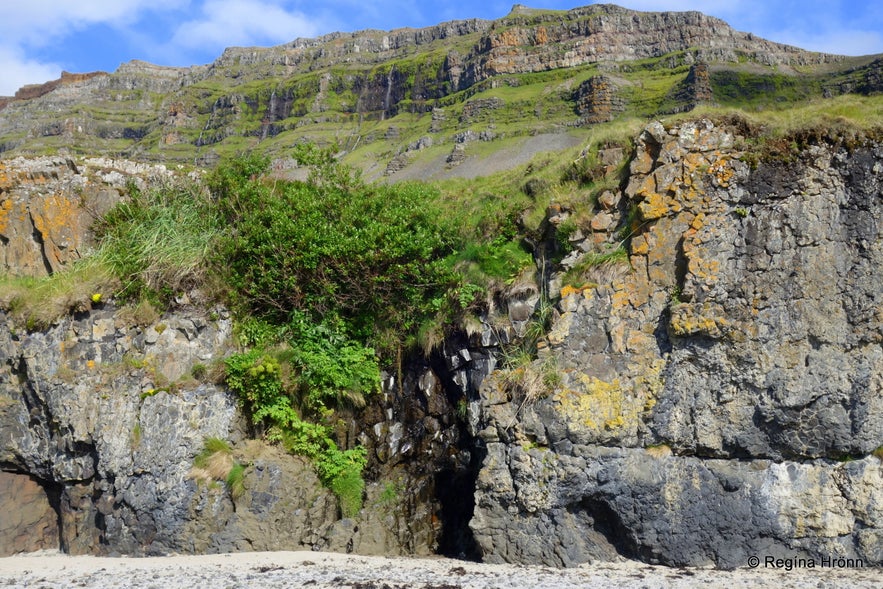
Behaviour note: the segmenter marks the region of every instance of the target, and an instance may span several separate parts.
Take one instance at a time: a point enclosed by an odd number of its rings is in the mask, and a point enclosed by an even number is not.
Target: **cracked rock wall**
[[[539,363],[552,363],[561,371],[561,384],[543,398],[528,403],[502,378],[485,379],[476,431],[489,448],[477,484],[475,515],[470,524],[486,560],[571,565],[616,554],[673,565],[743,566],[750,555],[857,558],[869,565],[883,563],[883,461],[872,453],[883,444],[883,251],[883,145],[870,140],[847,147],[834,141],[815,141],[787,160],[769,160],[751,168],[742,156],[739,130],[701,121],[666,129],[661,123],[649,124],[640,137],[620,199],[618,230],[630,219],[629,263],[597,269],[586,287],[560,289],[559,314]]]

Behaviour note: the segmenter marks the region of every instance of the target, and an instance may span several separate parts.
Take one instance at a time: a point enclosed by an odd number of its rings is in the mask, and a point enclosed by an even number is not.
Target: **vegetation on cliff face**
[[[337,163],[329,151],[306,145],[290,151],[290,156],[313,171],[306,181],[286,181],[269,172],[269,158],[255,154],[227,160],[202,181],[188,180],[143,190],[130,186],[128,198],[102,218],[96,229],[101,241],[95,254],[44,280],[6,280],[0,287],[0,301],[30,329],[48,325],[62,313],[111,300],[130,301],[133,309],[169,306],[184,292],[196,287],[225,301],[235,310],[243,351],[228,358],[223,367],[229,389],[236,393],[258,432],[313,460],[323,482],[339,496],[344,514],[358,511],[362,494],[361,471],[367,461],[362,449],[339,447],[334,431],[340,409],[362,406],[379,387],[381,366],[391,366],[403,348],[435,346],[452,326],[466,324],[492,304],[493,295],[524,270],[555,262],[568,253],[570,235],[591,233],[602,193],[619,188],[637,123],[620,122],[594,127],[584,148],[539,156],[524,167],[468,182],[376,184],[365,182],[355,170]],[[807,118],[824,115],[827,137],[847,143],[874,131],[880,107],[879,100],[852,97],[833,100],[825,111],[809,104],[802,110],[726,115],[715,109],[700,110],[744,131],[746,159],[784,159],[814,136]],[[583,289],[592,264],[628,262],[627,243],[638,217],[625,215],[618,248],[587,255],[565,277],[566,285]],[[569,212],[568,220],[551,228],[548,223],[550,212],[563,209]]]
[[[519,246],[511,215],[504,222],[487,220],[476,229],[467,229],[439,190],[425,184],[378,185],[365,183],[353,170],[336,163],[329,153],[306,145],[293,154],[314,172],[307,181],[286,181],[267,176],[269,160],[250,154],[222,164],[203,182],[190,180],[142,190],[130,185],[128,198],[102,217],[96,227],[100,245],[92,256],[51,278],[6,288],[9,306],[31,327],[46,326],[71,307],[99,305],[111,299],[137,309],[172,306],[182,293],[196,289],[226,302],[235,312],[242,351],[227,358],[223,365],[224,379],[259,433],[314,461],[321,480],[338,495],[344,515],[353,515],[361,506],[365,452],[360,447],[340,448],[333,434],[339,409],[364,407],[366,397],[380,390],[380,364],[390,364],[403,348],[413,347],[420,327],[430,322],[442,330],[481,302],[477,295],[497,280],[500,284],[531,261],[530,255]],[[82,279],[81,287],[59,296],[52,310],[28,306],[34,292],[42,292],[68,275]],[[102,278],[97,282],[83,280],[85,270]]]

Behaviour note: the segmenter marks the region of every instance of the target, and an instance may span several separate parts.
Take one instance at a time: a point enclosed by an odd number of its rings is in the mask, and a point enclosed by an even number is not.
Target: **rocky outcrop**
[[[17,91],[11,100],[28,100],[42,96],[59,88],[59,87],[87,81],[98,76],[108,76],[107,72],[94,72],[82,74],[78,74],[62,71],[59,79],[40,84],[27,85]],[[5,105],[4,103],[0,108]]]
[[[130,325],[108,308],[97,308],[81,317],[64,319],[46,332],[22,333],[4,315],[0,341],[0,429],[5,433],[0,458],[2,470],[26,475],[42,487],[56,513],[58,533],[53,547],[76,553],[124,552],[152,553],[186,549],[188,539],[182,533],[193,498],[203,492],[187,477],[189,462],[209,436],[226,437],[235,424],[235,404],[211,383],[198,383],[190,376],[194,365],[210,362],[224,350],[230,329],[229,319],[210,320],[204,316],[166,318],[148,326]],[[32,503],[25,495],[15,495],[13,500],[27,503],[16,507],[25,512]]]
[[[669,101],[674,105],[662,107],[666,113],[688,112],[701,104],[712,104],[714,100],[714,94],[709,72],[709,64],[697,63],[692,65],[685,79],[670,92]]]
[[[574,250],[538,284],[523,277],[502,291],[467,333],[453,333],[427,357],[405,357],[383,375],[382,391],[363,410],[341,415],[335,435],[342,448],[362,444],[369,453],[365,507],[356,519],[340,519],[335,498],[320,486],[309,463],[250,439],[229,393],[208,377],[211,365],[232,349],[230,318],[224,309],[188,304],[161,317],[137,317],[111,302],[95,304],[40,331],[25,331],[4,315],[0,337],[0,483],[5,510],[21,517],[0,519],[5,553],[56,546],[73,553],[146,553],[318,548],[374,554],[450,554],[506,562],[569,566],[592,560],[625,557],[670,565],[744,566],[750,556],[811,559],[818,565],[839,557],[869,566],[883,564],[883,401],[883,323],[879,287],[883,280],[883,145],[874,137],[797,136],[794,148],[747,153],[744,123],[698,120],[667,128],[659,122],[645,126],[632,155],[612,146],[599,153],[600,165],[614,170],[628,156],[628,178],[600,195],[594,217],[570,237]],[[193,461],[209,436],[231,441],[235,459],[245,466],[241,495],[193,475]],[[501,363],[502,351],[515,347],[542,310],[552,326],[529,364]],[[549,241],[568,213],[557,205],[549,210]],[[556,293],[554,310],[543,304],[542,292]]]
[[[0,555],[7,555],[38,550],[50,550],[57,549],[59,544],[58,519],[56,511],[50,502],[46,489],[28,475],[0,471],[0,542]]]
[[[880,221],[883,216],[883,146],[871,140],[849,148],[835,141],[812,143],[788,163],[771,159],[753,168],[740,159],[738,130],[701,121],[667,129],[654,122],[640,136],[614,229],[628,235],[628,262],[588,269],[583,286],[560,286],[559,314],[537,366],[554,366],[562,382],[531,398],[494,374],[483,383],[476,432],[488,448],[477,483],[475,516],[470,524],[485,560],[570,565],[616,554],[672,565],[743,566],[750,555],[799,556],[817,560],[841,556],[877,566],[883,562],[883,462],[872,454],[883,442],[883,327],[878,289],[883,252]]]
[[[233,396],[210,380],[214,365],[232,349],[230,317],[223,308],[184,307],[163,316],[137,319],[132,310],[107,303],[67,318],[42,332],[23,332],[1,313],[0,350],[0,488],[5,489],[1,505],[16,517],[0,517],[0,554],[59,548],[72,554],[121,554],[210,553],[249,550],[319,549],[382,555],[443,553],[474,556],[475,546],[465,532],[472,505],[464,500],[474,488],[474,473],[481,455],[472,453],[457,407],[493,367],[494,342],[474,342],[471,357],[468,342],[448,346],[449,362],[440,353],[431,361],[415,358],[405,363],[402,372],[385,375],[382,392],[357,416],[342,416],[337,436],[344,447],[362,443],[369,452],[365,506],[356,519],[341,519],[337,500],[320,482],[310,462],[250,437]],[[219,438],[233,443],[233,458],[245,467],[242,492],[234,495],[221,480],[208,479],[193,467],[208,438]]]
[[[30,159],[20,158],[0,161],[0,272],[20,276],[44,276],[85,255],[94,244],[92,227],[96,220],[118,202],[127,189],[128,181],[143,186],[170,180],[173,175],[165,166],[138,164],[130,161],[99,158],[74,159],[63,157],[46,157]]]
[[[618,93],[618,89],[615,83],[609,78],[605,76],[593,76],[581,84],[575,92],[576,111],[579,116],[581,124],[595,124],[612,121],[616,115],[624,110],[624,100]]]

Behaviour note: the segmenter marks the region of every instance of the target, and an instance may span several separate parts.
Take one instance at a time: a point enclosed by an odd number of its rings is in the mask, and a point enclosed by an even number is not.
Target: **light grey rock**
[[[740,160],[735,132],[701,120],[670,128],[652,122],[639,136],[625,193],[644,223],[630,239],[630,264],[619,274],[593,277],[598,287],[568,292],[560,301],[543,362],[555,362],[561,382],[543,397],[528,399],[501,375],[493,373],[482,382],[480,416],[473,428],[488,447],[477,481],[475,514],[470,524],[485,560],[571,565],[617,554],[670,565],[743,566],[750,555],[854,558],[869,566],[881,564],[882,461],[871,454],[883,444],[883,316],[880,312],[883,259],[883,162],[880,146],[870,141],[850,149],[824,142],[808,147],[791,164],[763,163],[753,170]]]

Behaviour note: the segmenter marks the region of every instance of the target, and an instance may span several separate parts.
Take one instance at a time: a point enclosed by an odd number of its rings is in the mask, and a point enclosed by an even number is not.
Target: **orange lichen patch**
[[[694,172],[708,165],[708,161],[704,154],[693,152],[685,154],[682,158],[681,163],[683,167],[685,180],[692,178]]]
[[[655,339],[640,331],[630,331],[625,343],[626,347],[626,351],[633,352],[639,352],[648,349],[648,346],[655,343]]]
[[[589,290],[597,285],[589,284],[584,284],[578,287],[569,285],[565,285],[561,288],[560,293],[560,297],[563,298],[576,294],[583,294],[585,290]]]
[[[13,180],[10,176],[7,167],[2,163],[0,163],[0,190],[7,190],[11,188],[14,184]]]
[[[645,255],[649,252],[650,246],[647,234],[642,234],[633,237],[631,241],[631,254],[636,255]]]
[[[650,285],[645,281],[636,280],[629,290],[629,301],[632,306],[637,309],[648,303],[651,295]]]
[[[94,369],[96,364],[94,360],[88,360],[86,363],[87,368],[91,370],[92,369]]]
[[[729,186],[729,184],[735,173],[731,166],[729,164],[729,159],[725,157],[721,157],[712,163],[709,169],[709,174],[711,174],[718,186],[725,188]]]
[[[31,206],[31,215],[35,228],[43,238],[45,253],[54,267],[68,261],[59,246],[66,247],[73,246],[72,250],[76,249],[75,237],[81,233],[78,229],[79,214],[79,203],[62,195],[54,194],[47,197],[41,202],[34,202]]]
[[[645,221],[656,220],[666,215],[670,210],[666,203],[666,199],[661,195],[655,192],[642,192],[643,200],[638,204],[638,209],[641,219]]]
[[[705,260],[694,256],[688,258],[688,269],[689,273],[706,284],[710,284],[716,281],[718,277],[721,263],[717,260]]]
[[[5,235],[8,228],[9,214],[13,207],[13,203],[10,199],[6,199],[0,203],[0,233]]]
[[[682,337],[694,335],[706,335],[712,337],[722,337],[725,331],[730,327],[730,323],[725,317],[721,308],[717,305],[709,303],[704,303],[700,306],[689,304],[681,304],[672,308],[669,326],[674,334]]]
[[[630,297],[629,292],[625,290],[617,290],[611,294],[611,307],[612,311],[620,310],[630,305],[629,301]]]

